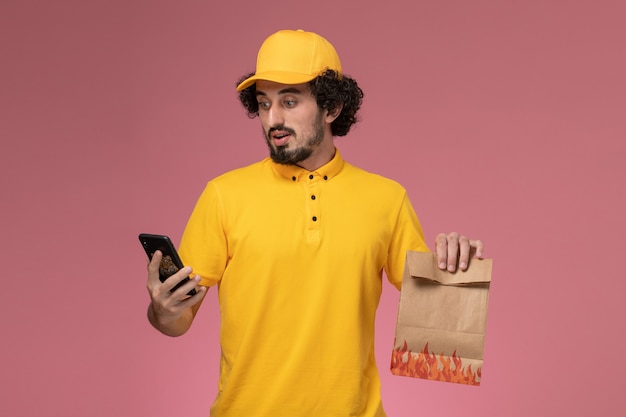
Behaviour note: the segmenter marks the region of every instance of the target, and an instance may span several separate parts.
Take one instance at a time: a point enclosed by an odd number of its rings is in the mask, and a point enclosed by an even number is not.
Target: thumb
[[[160,250],[156,250],[153,255],[147,266],[148,272],[148,283],[160,283],[159,275],[159,271],[160,265],[162,258],[162,254]]]

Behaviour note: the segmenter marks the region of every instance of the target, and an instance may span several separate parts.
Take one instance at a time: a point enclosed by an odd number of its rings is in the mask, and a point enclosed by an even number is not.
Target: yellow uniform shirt
[[[308,417],[384,416],[380,396],[380,383],[374,355],[374,334],[375,314],[381,293],[383,268],[391,283],[400,289],[406,250],[428,251],[420,225],[404,189],[393,181],[346,164],[337,151],[332,161],[312,173],[296,166],[279,165],[269,159],[229,172],[210,181],[198,201],[183,235],[179,251],[183,261],[202,277],[202,285],[217,284],[221,316],[221,361],[218,394],[210,412],[213,417],[299,416]]]

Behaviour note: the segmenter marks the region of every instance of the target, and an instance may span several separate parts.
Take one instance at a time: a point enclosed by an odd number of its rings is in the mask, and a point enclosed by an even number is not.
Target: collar
[[[300,181],[305,179],[309,180],[310,175],[315,175],[327,181],[338,175],[344,166],[344,161],[341,156],[339,150],[335,148],[335,155],[330,161],[321,167],[313,171],[309,171],[296,165],[285,165],[276,163],[268,159],[274,171],[283,177],[295,182]]]

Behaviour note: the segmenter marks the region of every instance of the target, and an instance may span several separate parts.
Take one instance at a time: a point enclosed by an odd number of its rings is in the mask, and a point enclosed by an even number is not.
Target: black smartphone
[[[160,250],[162,254],[162,258],[159,269],[159,278],[162,283],[171,276],[180,270],[183,266],[182,262],[178,254],[176,249],[168,236],[163,235],[149,234],[143,233],[139,235],[139,239],[144,249],[150,260],[151,260],[156,250]],[[187,277],[181,281],[170,291],[172,292],[179,288],[182,285],[189,281],[189,277]],[[196,294],[195,289],[192,289],[187,295],[192,295]]]

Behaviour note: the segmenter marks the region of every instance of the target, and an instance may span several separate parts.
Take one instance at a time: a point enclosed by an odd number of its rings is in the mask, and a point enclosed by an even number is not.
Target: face
[[[259,80],[256,86],[256,95],[259,106],[259,116],[272,160],[281,164],[299,164],[311,160],[328,147],[328,142],[332,142],[332,136],[327,122],[326,111],[320,110],[308,84],[288,85]]]

